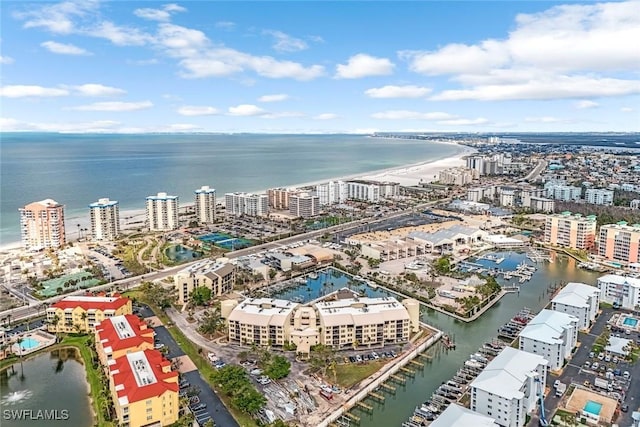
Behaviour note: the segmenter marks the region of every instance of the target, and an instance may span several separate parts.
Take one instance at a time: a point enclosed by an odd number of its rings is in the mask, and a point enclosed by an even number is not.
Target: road
[[[528,173],[525,177],[519,180],[519,181],[528,182],[534,182],[540,175],[547,165],[547,162],[544,160],[540,160],[533,169],[533,170]]]

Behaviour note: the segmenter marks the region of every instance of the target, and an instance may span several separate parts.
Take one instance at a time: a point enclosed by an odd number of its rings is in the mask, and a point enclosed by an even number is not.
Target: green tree
[[[265,374],[269,377],[276,380],[286,377],[290,373],[291,364],[287,358],[279,355],[274,356],[266,367]]]
[[[272,280],[276,277],[277,273],[277,271],[275,269],[271,268],[268,273],[270,281],[271,280]]]
[[[235,392],[241,389],[242,386],[250,382],[247,373],[243,367],[236,365],[227,365],[222,368],[217,370],[211,374],[211,379],[220,385],[223,392],[230,396]]]
[[[206,304],[210,300],[212,295],[212,290],[209,288],[204,286],[200,286],[195,288],[192,292],[190,296],[190,300],[194,305],[198,306],[202,306]]]
[[[448,274],[451,270],[450,258],[448,255],[444,255],[434,261],[433,267],[436,272],[440,275],[444,275]]]
[[[212,335],[224,328],[225,324],[224,320],[220,315],[220,310],[216,307],[212,309],[205,311],[198,328],[198,332],[204,335]]]
[[[252,414],[260,410],[266,403],[266,399],[264,395],[251,386],[245,386],[233,397],[233,401],[238,408],[242,411],[246,413]]]

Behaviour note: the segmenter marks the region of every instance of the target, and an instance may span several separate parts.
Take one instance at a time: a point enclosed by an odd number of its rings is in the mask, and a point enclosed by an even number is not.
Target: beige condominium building
[[[101,198],[96,202],[89,204],[91,223],[91,235],[93,240],[111,241],[115,240],[120,233],[120,227],[119,204],[117,201],[113,201],[108,198]]]
[[[210,224],[215,222],[216,218],[216,190],[207,186],[202,186],[201,188],[195,191],[195,213],[198,222],[202,224]]]
[[[577,249],[590,250],[595,247],[596,233],[596,216],[592,215],[584,216],[566,211],[559,214],[551,215],[547,215],[545,223],[545,228],[544,241],[553,245]]]
[[[220,259],[216,260],[204,260],[180,271],[174,277],[174,284],[178,291],[178,303],[183,305],[189,302],[190,296],[194,289],[202,286],[211,289],[213,296],[219,296],[231,291],[235,282],[235,273],[236,267],[226,259]]]
[[[622,221],[615,224],[601,225],[598,242],[598,251],[600,256],[612,261],[618,261],[627,264],[640,263],[640,224],[628,225],[626,222]]]
[[[130,427],[161,427],[170,425],[176,422],[179,416],[179,398],[178,371],[171,371],[171,364],[158,350],[146,350],[128,353],[108,362],[111,394],[119,425]]]
[[[110,297],[89,295],[85,296],[68,296],[50,306],[47,310],[47,319],[49,332],[86,333],[95,332],[95,326],[107,318],[121,315],[132,314],[132,304],[130,299],[115,295]]]
[[[95,326],[95,336],[96,352],[100,361],[104,367],[108,367],[109,360],[117,359],[131,352],[141,351],[154,348],[154,330],[148,326],[146,322],[135,315],[131,314],[126,314],[107,318]]]
[[[387,344],[395,344],[407,342],[411,333],[419,329],[419,303],[412,299],[406,299],[401,303],[393,297],[375,298],[359,298],[349,297],[307,305],[300,305],[287,300],[265,299],[249,299],[239,303],[233,301],[223,302],[222,315],[228,322],[229,340],[243,344],[276,345],[295,344],[299,353],[308,353],[312,346],[320,344],[338,349],[364,347],[381,347]]]
[[[40,201],[31,203],[19,209],[20,215],[20,224],[22,245],[26,251],[36,251],[51,248],[59,248],[65,245],[66,241],[64,214],[64,206],[51,199],[47,199]]]

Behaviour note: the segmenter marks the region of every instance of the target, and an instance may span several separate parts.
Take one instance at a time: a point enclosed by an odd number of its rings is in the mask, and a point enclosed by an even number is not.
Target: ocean
[[[104,197],[119,201],[121,211],[145,209],[145,197],[161,192],[179,196],[181,204],[193,204],[193,191],[206,184],[215,189],[220,200],[226,192],[265,190],[271,187],[286,186],[375,171],[419,162],[434,161],[453,156],[463,151],[464,147],[450,144],[441,144],[430,141],[373,138],[355,135],[171,134],[114,135],[106,134],[3,133],[0,160],[0,244],[5,245],[20,240],[18,209],[26,204],[48,198],[64,204],[67,228],[74,218],[88,217],[88,204]]]

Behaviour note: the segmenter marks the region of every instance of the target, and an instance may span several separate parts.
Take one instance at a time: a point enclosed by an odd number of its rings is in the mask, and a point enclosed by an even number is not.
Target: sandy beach
[[[375,171],[303,183],[289,185],[290,188],[314,186],[321,183],[331,181],[359,179],[397,182],[404,186],[412,186],[417,185],[421,182],[432,182],[437,180],[439,171],[452,167],[464,166],[465,162],[462,158],[476,152],[472,147],[462,146],[463,151],[457,155],[438,160],[421,162]],[[90,230],[90,219],[88,211],[86,215],[69,217],[65,218],[66,237],[69,242],[76,241],[80,236],[78,228]],[[130,230],[144,226],[146,209],[137,209],[135,210],[120,210],[121,230]],[[5,251],[22,247],[20,241],[0,244],[0,251]],[[224,203],[224,194],[217,195],[218,203]],[[264,193],[267,189],[257,189],[252,193]],[[192,203],[181,204],[182,208],[193,204]],[[437,142],[444,143],[454,144],[449,142]]]

